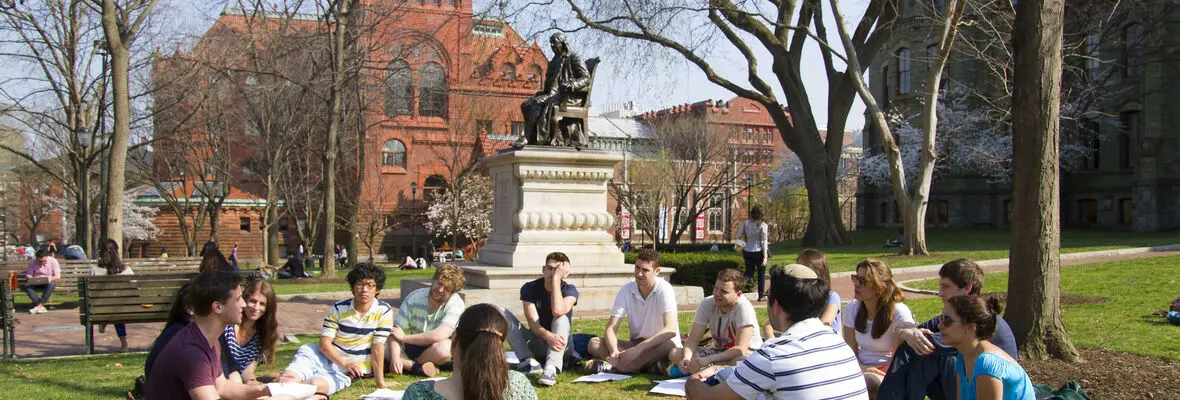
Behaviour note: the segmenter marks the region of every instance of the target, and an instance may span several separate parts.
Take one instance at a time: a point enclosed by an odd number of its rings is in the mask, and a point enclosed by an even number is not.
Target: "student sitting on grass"
[[[526,374],[539,375],[538,382],[546,387],[556,384],[556,376],[561,372],[565,359],[572,358],[571,327],[573,307],[577,302],[579,294],[575,286],[566,282],[570,268],[568,255],[560,252],[555,252],[547,255],[542,271],[543,277],[526,283],[520,288],[520,298],[528,326],[523,325],[510,311],[503,310],[509,325],[508,341],[512,344],[514,353],[520,360],[517,369]],[[544,363],[543,368],[537,359]]]
[[[845,307],[843,323],[843,337],[856,354],[862,367],[871,398],[877,398],[877,391],[888,369],[888,365],[894,351],[902,341],[895,327],[915,323],[912,314],[908,307],[903,303],[904,296],[895,282],[889,266],[884,262],[870,257],[857,265],[856,274],[851,277],[854,283],[854,299]]]
[[[1026,372],[1007,351],[988,341],[995,332],[1001,309],[999,301],[995,298],[984,299],[976,296],[955,296],[946,301],[939,321],[944,342],[955,347],[961,353],[955,360],[954,367],[958,377],[958,400],[1036,400],[1035,392],[1029,377]]]
[[[385,282],[385,273],[379,268],[369,263],[358,264],[348,273],[347,278],[354,298],[337,302],[329,309],[329,315],[325,318],[318,344],[306,344],[300,347],[292,361],[279,378],[279,382],[297,382],[314,384],[318,392],[330,395],[350,386],[355,379],[372,376],[378,388],[385,388],[395,384],[384,380],[384,359],[379,355],[384,354],[387,340],[393,326],[393,307],[376,299]]]
[[[596,359],[587,363],[586,369],[592,373],[611,371],[630,373],[648,370],[654,373],[664,373],[659,363],[666,360],[670,351],[681,345],[676,298],[671,284],[659,277],[659,253],[651,249],[639,250],[634,266],[634,281],[625,284],[617,293],[603,338],[595,338],[590,341],[588,351]],[[630,340],[621,342],[617,338],[617,330],[623,317],[628,317]]]
[[[713,365],[730,365],[742,360],[753,350],[762,346],[762,338],[757,328],[757,318],[752,305],[741,292],[745,285],[745,280],[741,272],[735,269],[725,269],[718,274],[713,291],[713,295],[702,300],[697,309],[692,327],[683,348],[674,348],[668,356],[672,364],[667,370],[668,376],[677,377],[693,374]],[[706,332],[711,332],[713,337],[712,347],[697,347]]]
[[[228,379],[240,382],[256,382],[255,371],[259,361],[265,361],[273,368],[279,337],[277,315],[277,298],[271,285],[266,281],[250,275],[245,281],[243,294],[246,305],[244,309],[241,324],[228,325],[220,339],[221,350],[224,355],[222,362],[223,371]]]
[[[461,315],[454,330],[455,336],[452,346],[455,367],[452,376],[438,381],[418,381],[408,386],[402,400],[438,400],[453,399],[476,400],[534,400],[538,398],[527,377],[522,373],[510,370],[506,361],[504,343],[508,325],[499,307],[488,304],[477,304],[465,310]]]
[[[408,373],[423,376],[432,377],[438,373],[438,367],[451,361],[451,339],[460,316],[466,307],[458,292],[465,286],[465,279],[461,269],[453,264],[441,264],[436,270],[431,287],[415,290],[403,299],[396,316],[391,335],[392,342],[384,354],[390,365],[390,371],[396,374]]]
[[[937,316],[920,325],[899,325],[898,332],[904,340],[895,352],[878,394],[883,398],[921,400],[927,397],[935,400],[956,399],[956,379],[953,360],[959,353],[955,348],[943,342],[940,327],[941,316]],[[981,268],[974,262],[968,259],[958,259],[946,263],[939,270],[939,286],[938,295],[945,306],[950,298],[962,295],[979,295],[983,290],[985,276]],[[1013,359],[1018,360],[1016,343],[1012,330],[1003,318],[997,317],[995,332],[988,341],[1005,351]]]

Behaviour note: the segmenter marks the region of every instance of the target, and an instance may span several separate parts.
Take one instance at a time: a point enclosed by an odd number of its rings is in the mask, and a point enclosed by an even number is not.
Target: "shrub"
[[[703,287],[706,296],[711,295],[718,273],[724,269],[731,268],[744,272],[744,261],[740,253],[730,252],[700,252],[696,253],[661,253],[661,267],[677,269],[670,279],[670,283],[679,285],[698,286]],[[747,282],[745,291],[750,292],[756,290],[756,283],[752,280]],[[624,260],[631,265],[635,262],[635,253],[627,253]]]

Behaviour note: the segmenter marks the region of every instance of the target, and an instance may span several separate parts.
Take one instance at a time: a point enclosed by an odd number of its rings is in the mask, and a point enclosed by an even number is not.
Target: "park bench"
[[[7,359],[15,357],[15,347],[14,330],[16,321],[15,319],[14,298],[13,292],[7,284],[0,285],[0,334],[2,334],[2,342],[0,342],[2,346],[2,358]]]
[[[124,263],[132,268],[136,274],[184,271],[197,271],[201,260],[199,257],[175,257],[170,259],[147,258],[129,258],[123,259]],[[57,283],[55,291],[62,292],[72,292],[76,290],[77,278],[90,275],[92,267],[96,265],[96,260],[58,260],[61,268],[61,279]],[[6,278],[11,272],[16,274],[19,288],[25,287],[26,283],[25,273],[27,269],[28,261],[10,262],[0,265],[0,274]]]
[[[79,317],[85,331],[87,354],[92,354],[94,347],[94,325],[120,323],[146,323],[167,321],[169,312],[176,293],[181,286],[197,275],[195,269],[189,272],[141,273],[137,270],[135,275],[95,276],[84,276],[77,278],[80,300]],[[239,272],[243,276],[257,274],[257,271]]]

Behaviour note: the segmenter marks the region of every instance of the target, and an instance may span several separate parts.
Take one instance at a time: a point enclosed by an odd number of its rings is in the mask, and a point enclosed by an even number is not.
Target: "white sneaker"
[[[49,311],[45,305],[41,305],[43,306],[40,306],[39,313],[42,314],[46,313]]]

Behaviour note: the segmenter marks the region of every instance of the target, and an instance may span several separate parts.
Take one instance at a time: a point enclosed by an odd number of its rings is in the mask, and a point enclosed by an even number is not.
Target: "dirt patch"
[[[1069,293],[1061,293],[1061,301],[1062,305],[1073,305],[1096,304],[1108,302],[1110,300],[1104,297],[1090,296],[1086,296]],[[1006,308],[1006,301],[1007,293],[994,292],[996,293],[987,293],[988,296],[997,297]]]
[[[1034,382],[1059,387],[1067,380],[1076,380],[1092,399],[1105,400],[1180,399],[1180,386],[1174,383],[1180,381],[1180,362],[1173,362],[1163,359],[1101,349],[1078,349],[1085,363],[1069,363],[1062,361],[1042,361],[1020,360]]]

